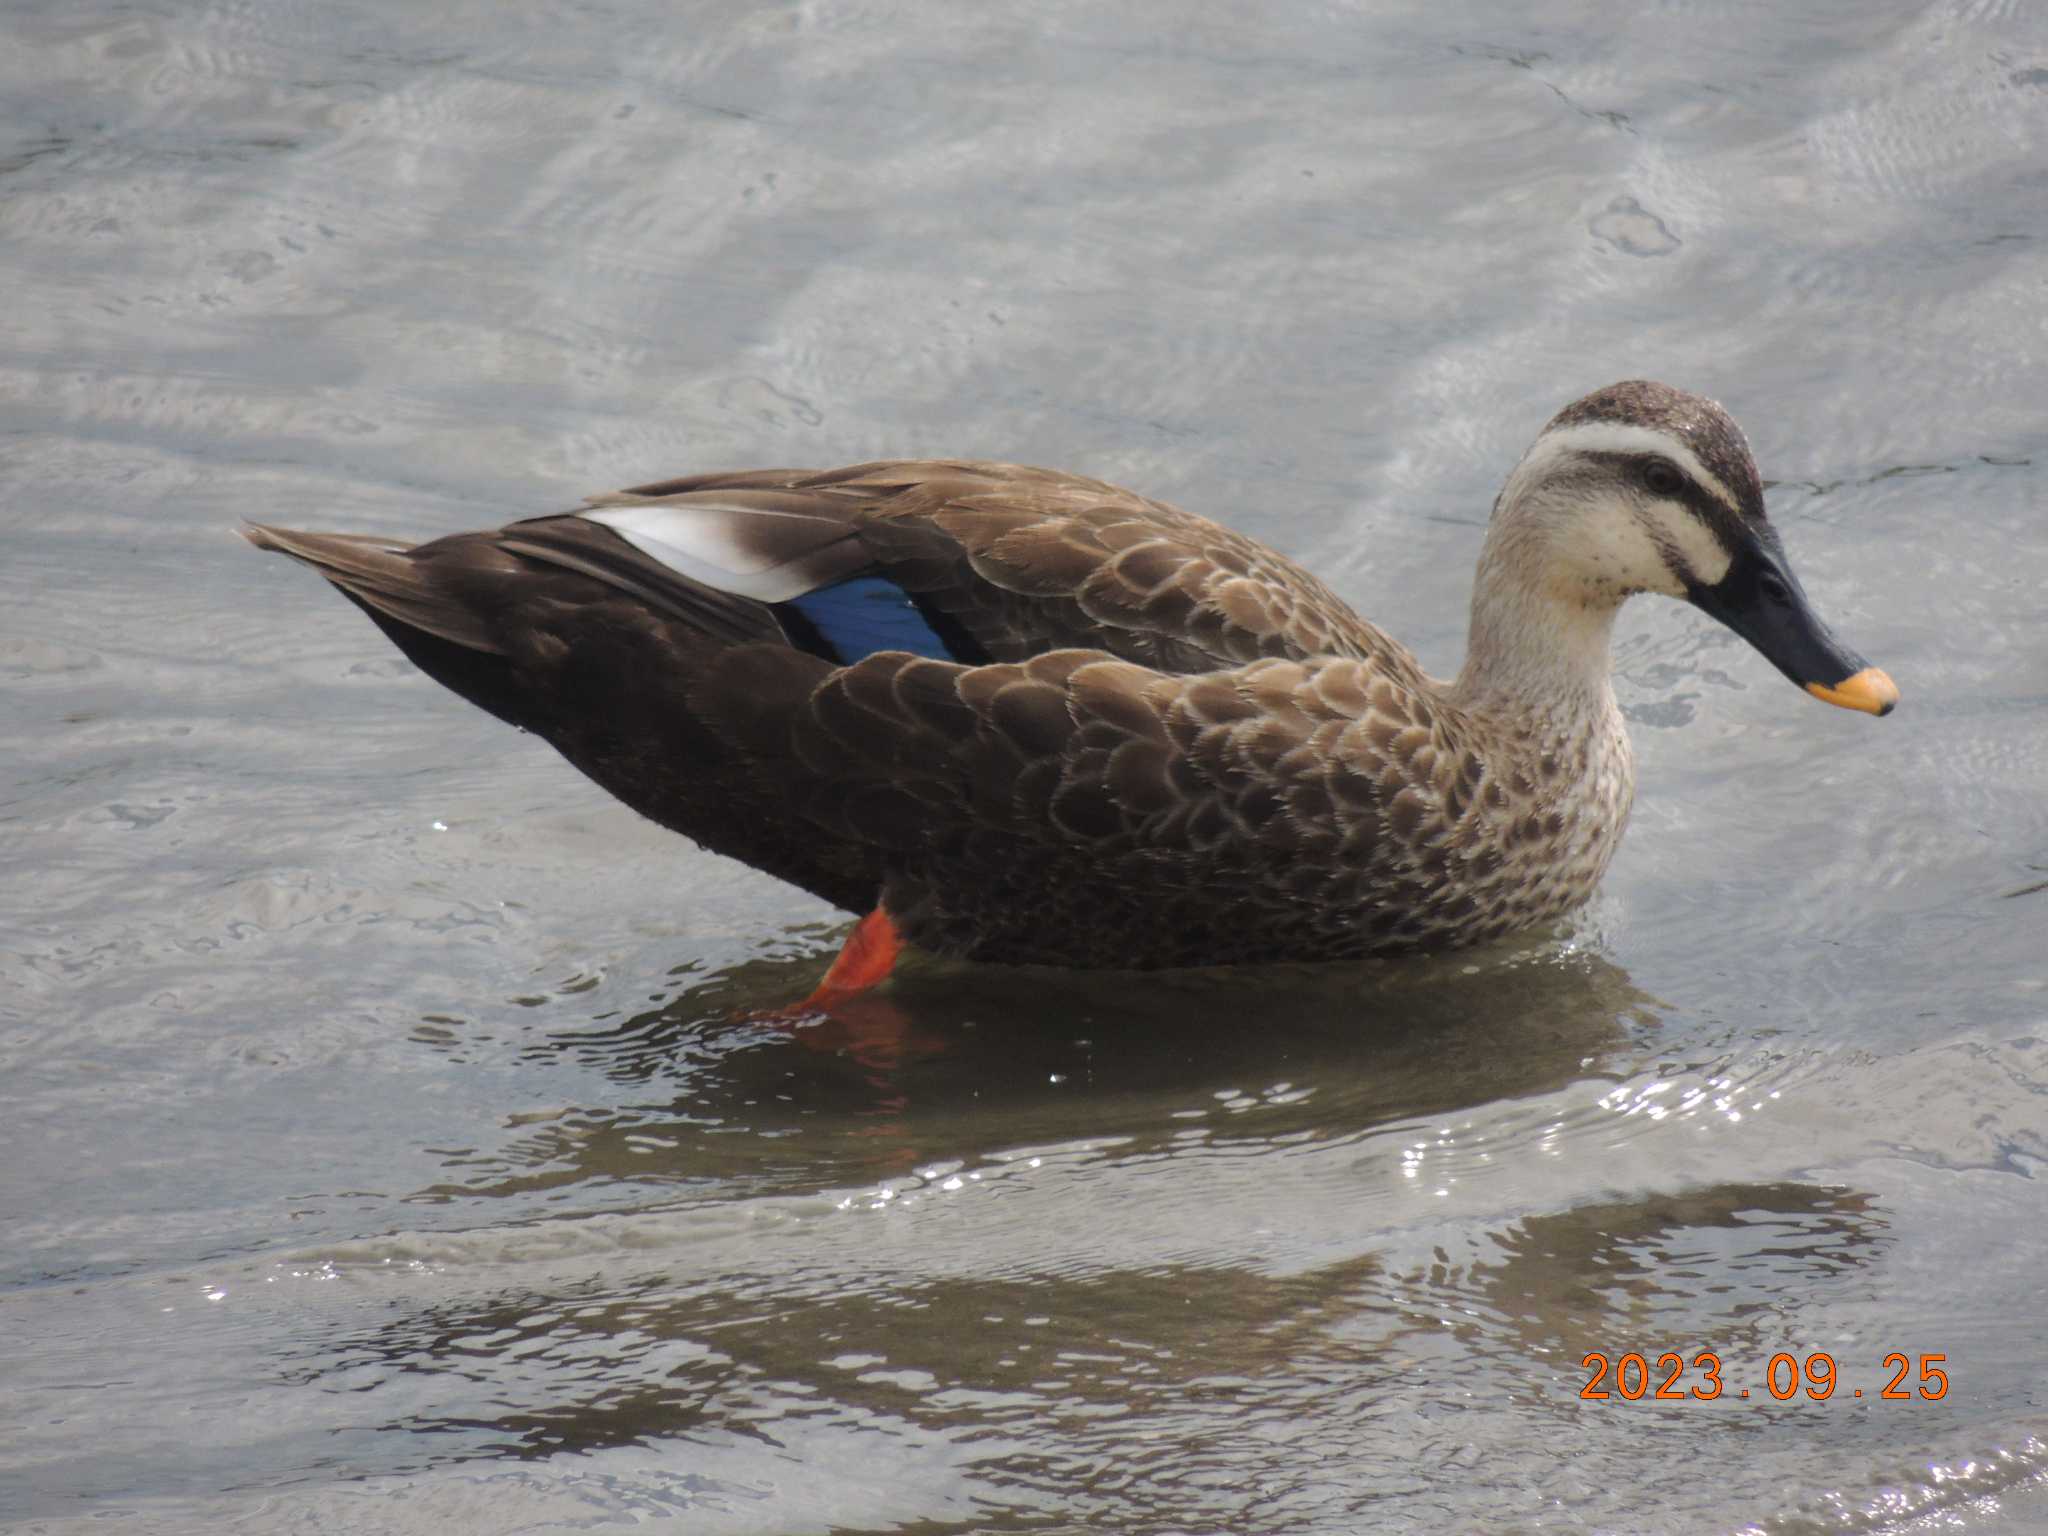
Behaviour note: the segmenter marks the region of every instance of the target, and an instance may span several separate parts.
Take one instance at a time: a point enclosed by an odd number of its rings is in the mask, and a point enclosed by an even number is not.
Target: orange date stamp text
[[[1728,1395],[1748,1400],[1752,1389],[1725,1383],[1722,1357],[1711,1351],[1700,1351],[1688,1359],[1677,1351],[1667,1351],[1652,1358],[1641,1352],[1585,1354],[1581,1367],[1591,1374],[1578,1395],[1586,1400],[1713,1400]],[[1801,1356],[1783,1351],[1770,1356],[1757,1393],[1783,1403],[1800,1397],[1819,1402],[1835,1396],[1839,1380],[1835,1356],[1815,1350]],[[1915,1356],[1894,1352],[1883,1356],[1882,1370],[1891,1374],[1883,1386],[1868,1394],[1858,1386],[1846,1395],[1897,1401],[1940,1400],[1949,1389],[1945,1354],[1925,1353]]]

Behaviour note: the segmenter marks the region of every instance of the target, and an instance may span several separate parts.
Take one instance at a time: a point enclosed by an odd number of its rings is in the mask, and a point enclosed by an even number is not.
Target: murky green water
[[[38,1532],[673,1530],[677,1532],[2033,1531],[2048,1526],[2048,1197],[2048,255],[2048,20],[2019,4],[918,7],[910,4],[64,5],[18,2],[0,24],[0,971],[0,1526]],[[241,517],[424,536],[570,505],[583,492],[695,469],[943,452],[1057,463],[1217,514],[1299,555],[1443,672],[1456,665],[1478,532],[1503,473],[1553,409],[1599,383],[1642,373],[1719,395],[1748,427],[1808,590],[1906,695],[1884,723],[1813,705],[1696,612],[1644,602],[1623,617],[1619,685],[1642,759],[1637,821],[1597,906],[1561,934],[1414,964],[1135,979],[919,966],[833,1024],[795,1031],[753,1019],[815,981],[839,920],[800,895],[652,832],[549,755],[418,678],[345,603],[232,536]],[[1679,1392],[1704,1387],[1703,1350],[1723,1362],[1720,1398],[1585,1400],[1588,1354],[1680,1355]],[[1773,1397],[1770,1360],[1837,1362],[1832,1395]]]

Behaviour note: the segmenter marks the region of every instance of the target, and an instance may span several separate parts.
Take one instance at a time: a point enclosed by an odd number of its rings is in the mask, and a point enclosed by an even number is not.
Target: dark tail
[[[531,730],[530,699],[517,683],[505,646],[495,635],[489,606],[475,584],[459,580],[464,562],[417,559],[414,548],[392,539],[367,535],[310,533],[248,523],[239,531],[257,548],[283,553],[311,567],[359,606],[406,656],[432,678],[511,725]]]
[[[495,653],[504,650],[490,632],[485,616],[435,579],[436,567],[414,559],[411,547],[390,539],[367,535],[306,533],[251,523],[240,529],[244,537],[261,549],[283,553],[311,567],[373,614],[382,614],[404,626],[472,650]]]

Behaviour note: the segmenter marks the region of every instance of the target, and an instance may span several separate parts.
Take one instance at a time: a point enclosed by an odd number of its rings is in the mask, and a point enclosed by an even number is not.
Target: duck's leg
[[[876,985],[889,975],[906,942],[883,906],[878,905],[860,920],[818,987],[798,1006],[802,1009],[826,1009]]]

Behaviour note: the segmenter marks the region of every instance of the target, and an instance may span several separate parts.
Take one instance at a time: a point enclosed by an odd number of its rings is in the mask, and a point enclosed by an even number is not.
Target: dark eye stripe
[[[1732,555],[1742,548],[1750,536],[1746,520],[1716,495],[1668,460],[1652,455],[1589,452],[1584,457],[1609,467],[1610,472],[1622,474],[1640,485],[1647,462],[1664,464],[1679,476],[1682,483],[1676,491],[1656,493],[1684,506],[1710,530],[1721,545]]]

